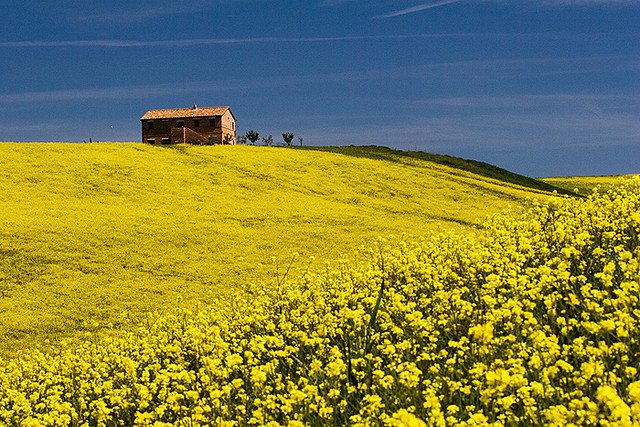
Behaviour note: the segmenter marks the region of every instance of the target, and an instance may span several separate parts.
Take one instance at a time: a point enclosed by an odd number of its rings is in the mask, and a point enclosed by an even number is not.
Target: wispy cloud
[[[187,15],[206,11],[217,6],[222,6],[226,7],[235,4],[240,4],[255,0],[191,0],[188,2],[181,2],[177,3],[172,1],[165,0],[161,1],[155,1],[153,5],[141,6],[131,9],[123,9],[118,7],[117,3],[108,2],[104,2],[104,10],[91,13],[79,13],[73,19],[77,21],[84,21],[91,22],[96,21],[119,22],[134,22],[157,18],[165,18],[174,15]],[[87,2],[88,6],[92,3]]]
[[[124,48],[149,47],[177,47],[207,45],[240,44],[256,43],[275,42],[275,39],[267,38],[229,38],[227,39],[188,39],[166,40],[129,40],[107,39],[81,40],[41,41],[14,41],[0,42],[0,47],[7,48],[38,48],[69,47],[101,47]]]
[[[467,80],[481,76],[488,76],[493,79],[516,75],[523,77],[531,75],[573,73],[586,69],[592,72],[634,69],[638,68],[637,58],[628,56],[603,56],[597,57],[543,58],[514,58],[443,62],[411,66],[362,70],[354,70],[326,73],[259,77],[248,80],[231,79],[227,80],[179,82],[151,85],[139,85],[99,88],[66,89],[49,91],[20,92],[0,94],[0,104],[12,104],[30,102],[70,101],[79,100],[97,100],[149,98],[188,93],[218,93],[237,90],[245,91],[265,88],[336,84],[350,84],[358,82],[381,80],[388,81],[390,77],[421,81],[444,81]],[[454,98],[440,101],[442,103],[471,102],[470,98]]]
[[[556,6],[563,6],[580,5],[584,6],[593,5],[622,5],[637,4],[637,0],[530,0],[530,2],[539,3],[543,5]]]
[[[606,105],[613,108],[623,105],[628,107],[632,106],[640,112],[640,93],[607,93],[601,94],[579,93],[552,93],[550,94],[523,94],[503,96],[470,96],[435,98],[403,101],[400,103],[420,107],[447,108],[458,110],[468,109],[502,110],[506,109],[519,110],[527,110],[543,108],[547,110],[561,108],[565,109],[569,107],[574,110],[582,108],[586,111],[590,111],[597,115],[600,108],[595,105]]]
[[[219,84],[221,82],[209,82],[205,85],[201,82],[192,82],[180,85],[178,90],[175,84],[141,85],[88,89],[66,89],[47,91],[17,92],[17,93],[0,94],[0,104],[55,102],[86,100],[111,100],[134,99],[144,97],[156,97],[175,94],[176,92],[185,93],[195,93],[204,92],[213,93],[239,89],[243,86],[238,83]]]
[[[432,2],[421,3],[414,6],[401,9],[377,16],[377,18],[390,18],[402,16],[415,13],[456,3],[467,3],[471,4],[484,2],[505,3],[505,0],[437,0]],[[629,5],[638,4],[636,0],[529,0],[524,2],[534,6],[570,6],[583,6],[606,5]]]
[[[610,38],[623,39],[640,37],[640,33],[635,32],[610,34],[609,33],[549,32],[515,33],[498,32],[487,32],[483,33],[433,33],[339,36],[317,37],[263,37],[229,38],[172,39],[162,40],[142,40],[108,39],[45,41],[44,40],[0,41],[0,48],[65,48],[69,47],[84,48],[131,48],[154,47],[183,47],[207,45],[271,44],[288,43],[319,43],[342,42],[375,41],[399,41],[427,39],[464,38],[552,38],[592,39],[601,35]]]
[[[211,5],[199,0],[200,1],[183,2],[178,5],[172,2],[171,3],[161,4],[149,7],[142,7],[134,9],[124,10],[120,9],[116,11],[110,10],[88,14],[77,15],[74,20],[81,21],[105,21],[132,22],[155,18],[164,17],[172,15],[181,15],[195,13],[206,9]]]
[[[42,48],[65,47],[100,47],[123,48],[156,47],[183,47],[205,45],[259,44],[300,43],[342,42],[355,41],[396,41],[433,38],[458,38],[483,36],[492,37],[507,37],[512,36],[521,37],[523,34],[487,33],[482,34],[474,33],[424,33],[420,34],[390,35],[335,36],[331,37],[265,37],[231,38],[180,39],[168,40],[129,40],[107,39],[85,40],[37,41],[10,41],[0,42],[0,48]]]
[[[175,8],[170,9],[166,7],[158,7],[153,8],[125,11],[127,12],[109,12],[87,15],[81,15],[74,18],[78,21],[135,21],[158,17],[166,15],[172,15],[178,13],[190,13],[195,11],[194,9],[186,11],[181,8]]]
[[[379,16],[379,18],[388,18],[401,16],[418,12],[425,10],[439,7],[444,6],[449,4],[458,3],[465,0],[440,0],[435,2],[423,3],[415,6],[402,9],[392,12],[385,14]]]
[[[319,3],[322,6],[331,6],[348,3],[355,3],[361,0],[324,0]]]

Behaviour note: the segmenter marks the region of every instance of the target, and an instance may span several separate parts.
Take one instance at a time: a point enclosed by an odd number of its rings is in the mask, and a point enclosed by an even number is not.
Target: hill
[[[471,230],[498,211],[520,209],[528,198],[550,196],[542,188],[525,187],[481,164],[467,163],[462,168],[453,157],[449,164],[415,153],[405,154],[377,148],[363,148],[288,150],[283,148],[238,146],[190,147],[157,147],[139,144],[112,144],[0,143],[0,339],[5,353],[45,340],[71,336],[112,324],[118,328],[150,311],[173,310],[177,305],[190,306],[209,304],[233,305],[234,292],[245,284],[283,275],[292,259],[292,275],[306,268],[317,269],[357,246],[381,236],[408,234],[424,236],[447,230]]]
[[[574,194],[572,189],[567,189],[549,182],[520,175],[488,163],[445,155],[436,154],[419,151],[409,151],[397,150],[386,147],[376,146],[320,146],[298,147],[291,148],[338,153],[356,157],[367,158],[405,164],[406,165],[419,164],[424,161],[451,167],[453,169],[451,173],[455,174],[454,170],[466,171],[483,177],[492,178],[507,183],[515,184],[523,187],[550,192],[556,191],[561,194]]]
[[[85,338],[51,352],[30,351],[18,359],[0,362],[0,425],[30,425],[315,426],[581,426],[585,425],[630,426],[640,425],[640,382],[638,378],[640,343],[640,180],[633,180],[604,193],[582,198],[551,199],[533,206],[519,217],[497,216],[477,232],[389,242],[379,240],[358,252],[358,256],[315,274],[306,274],[298,280],[279,280],[248,287],[235,302],[234,314],[215,309],[179,310],[168,316],[153,316],[133,330]]]

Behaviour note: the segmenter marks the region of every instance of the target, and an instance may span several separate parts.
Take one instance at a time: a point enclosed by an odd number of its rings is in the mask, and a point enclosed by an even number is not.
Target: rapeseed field
[[[578,177],[562,177],[544,178],[540,180],[544,182],[583,196],[588,196],[596,187],[606,191],[619,183],[621,179],[634,179],[636,175],[628,175],[626,176],[606,176]]]
[[[290,276],[297,276],[307,269],[316,270],[357,246],[382,236],[400,236],[407,232],[421,237],[444,230],[471,231],[489,216],[505,209],[520,209],[529,197],[550,198],[549,194],[449,165],[407,156],[394,160],[371,148],[346,147],[335,152],[305,151],[271,147],[229,146],[197,147],[193,146],[157,147],[140,144],[114,144],[4,143],[0,145],[0,354],[8,358],[33,346],[107,329],[122,330],[153,312],[171,312],[177,307],[214,306],[233,311],[237,290],[284,273],[291,263]],[[483,169],[471,164],[478,173]]]
[[[88,334],[83,341],[60,343],[58,352],[32,350],[0,366],[0,421],[8,425],[116,426],[121,425],[235,426],[264,425],[506,426],[525,425],[568,426],[632,426],[640,423],[640,179],[635,179],[585,198],[550,198],[533,202],[523,214],[496,215],[475,233],[447,232],[427,237],[410,236],[371,243],[337,264],[294,277],[277,274],[270,283],[248,285],[234,296],[232,311],[205,308],[187,309],[151,317],[136,329],[113,337]]]

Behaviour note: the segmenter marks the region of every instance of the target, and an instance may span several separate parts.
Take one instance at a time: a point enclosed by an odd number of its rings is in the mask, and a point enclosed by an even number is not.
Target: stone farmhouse
[[[210,144],[236,144],[236,120],[229,106],[207,107],[199,107],[195,105],[191,108],[183,108],[152,110],[147,111],[141,118],[142,132],[142,142],[153,144],[167,144],[188,143],[205,145]]]

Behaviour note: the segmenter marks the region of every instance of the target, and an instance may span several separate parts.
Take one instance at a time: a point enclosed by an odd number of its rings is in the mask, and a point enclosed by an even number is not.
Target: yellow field
[[[607,191],[622,180],[627,180],[632,179],[638,175],[628,175],[626,176],[593,176],[563,177],[543,178],[542,181],[580,195],[587,196],[597,187],[601,191]]]
[[[379,237],[409,233],[421,237],[445,230],[466,231],[503,209],[519,209],[528,197],[547,198],[541,192],[418,158],[400,157],[392,161],[371,149],[343,148],[338,153],[265,147],[231,146],[162,148],[138,144],[105,144],[3,143],[0,149],[0,349],[6,357],[35,344],[113,325],[117,328],[152,311],[172,311],[176,306],[191,307],[204,304],[232,304],[236,288],[282,275],[295,252],[300,254],[294,261],[292,277],[310,266],[316,270],[354,248]],[[479,173],[483,166],[471,165]]]
[[[59,353],[47,354],[33,351],[0,366],[0,424],[28,426],[210,426],[322,426],[326,425],[383,426],[632,426],[640,425],[640,179],[633,179],[607,193],[583,198],[550,198],[535,205],[520,216],[497,216],[477,232],[373,242],[349,260],[290,281],[279,277],[264,285],[254,284],[235,296],[233,312],[215,309],[185,310],[149,319],[136,330],[110,337],[87,334],[83,341],[59,346]],[[272,152],[287,157],[301,155],[282,150]],[[261,153],[241,148],[236,153]]]

